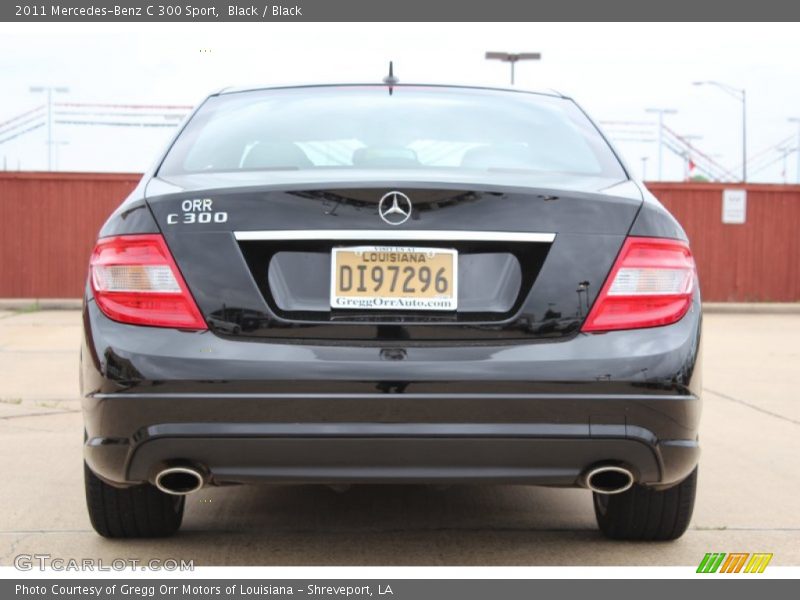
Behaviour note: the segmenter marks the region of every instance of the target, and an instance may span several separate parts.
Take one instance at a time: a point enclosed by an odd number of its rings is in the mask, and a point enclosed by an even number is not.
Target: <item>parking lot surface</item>
[[[193,559],[197,565],[696,565],[706,552],[773,552],[773,565],[800,565],[800,479],[796,462],[800,454],[800,314],[708,314],[704,323],[704,406],[699,494],[692,526],[682,539],[666,543],[626,543],[605,541],[596,530],[589,491],[512,486],[356,486],[342,493],[320,486],[267,486],[207,488],[189,498],[182,531],[171,539],[131,541],[106,540],[93,533],[84,507],[81,447],[82,433],[78,384],[78,349],[81,332],[79,311],[0,312],[0,502],[0,565],[10,565],[17,554],[45,553],[64,559],[168,558]]]

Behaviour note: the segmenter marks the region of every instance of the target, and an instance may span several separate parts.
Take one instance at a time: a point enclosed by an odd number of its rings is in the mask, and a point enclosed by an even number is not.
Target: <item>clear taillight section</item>
[[[100,239],[97,243],[90,259],[90,282],[96,302],[104,314],[117,321],[133,324],[186,329],[203,330],[207,327],[161,235],[155,234],[117,236]]]
[[[109,266],[99,265],[93,270],[94,284],[96,289],[112,292],[129,292],[152,291],[168,293],[180,293],[181,290],[169,266],[149,265],[133,265]]]
[[[671,324],[681,319],[690,307],[696,278],[695,264],[689,246],[684,241],[656,238],[628,237],[608,278],[585,322],[582,331],[588,332],[649,327]]]

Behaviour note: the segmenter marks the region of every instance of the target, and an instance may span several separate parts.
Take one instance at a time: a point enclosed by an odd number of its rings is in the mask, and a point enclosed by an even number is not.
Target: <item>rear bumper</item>
[[[639,482],[665,486],[682,480],[697,463],[699,449],[695,441],[658,441],[643,431],[629,437],[621,430],[592,435],[589,427],[549,425],[538,426],[437,424],[429,426],[404,424],[399,426],[340,424],[243,425],[239,422],[198,425],[159,425],[140,430],[133,441],[92,437],[86,447],[86,459],[91,469],[116,484],[153,480],[159,469],[176,464],[196,465],[209,474],[211,484],[267,482],[321,483],[356,482],[411,483],[436,482],[465,483],[517,483],[577,487],[582,473],[595,464],[610,463],[629,466]]]
[[[121,485],[151,480],[161,467],[177,462],[198,464],[208,472],[211,484],[263,482],[486,482],[576,486],[586,468],[605,461],[630,466],[640,483],[669,487],[689,474],[698,461],[700,317],[696,307],[677,324],[654,329],[579,336],[567,341],[499,346],[407,347],[404,360],[386,360],[377,347],[322,346],[233,341],[209,334],[122,325],[107,320],[89,300],[85,309],[86,338],[82,356],[87,465],[104,480]]]

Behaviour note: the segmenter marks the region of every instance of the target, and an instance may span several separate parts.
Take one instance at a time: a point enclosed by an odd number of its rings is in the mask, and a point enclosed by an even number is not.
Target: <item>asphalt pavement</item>
[[[663,543],[627,543],[606,541],[596,530],[590,492],[515,486],[355,486],[343,493],[321,486],[260,486],[205,489],[189,498],[183,527],[177,536],[163,540],[105,540],[92,531],[84,506],[81,451],[82,432],[78,386],[78,350],[81,330],[78,310],[22,312],[0,311],[0,514],[0,565],[11,565],[16,555],[42,553],[65,559],[170,558],[192,560],[198,565],[694,565],[708,552],[773,552],[772,565],[800,565],[800,479],[797,464],[800,446],[800,314],[708,314],[704,323],[704,411],[701,432],[702,455],[697,506],[691,528],[679,541]]]

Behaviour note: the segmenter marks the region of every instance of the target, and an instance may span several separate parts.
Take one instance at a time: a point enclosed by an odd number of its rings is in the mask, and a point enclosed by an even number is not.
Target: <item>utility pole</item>
[[[515,83],[515,65],[518,61],[525,60],[541,60],[541,53],[518,53],[496,52],[486,52],[485,57],[488,60],[498,60],[510,63],[510,80],[512,87]]]
[[[696,86],[706,85],[710,85],[718,88],[730,96],[735,98],[741,102],[742,108],[742,182],[747,182],[747,137],[746,114],[746,90],[742,88],[737,88],[721,82],[713,81],[697,81],[692,84]]]
[[[789,118],[789,121],[797,124],[797,137],[796,144],[797,160],[796,183],[800,184],[800,118],[796,117],[791,117],[793,118]]]
[[[46,93],[47,115],[47,167],[48,171],[52,171],[53,161],[53,148],[54,144],[53,137],[53,122],[52,118],[53,110],[53,93],[69,93],[69,88],[62,86],[31,86],[28,90],[32,93]]]
[[[664,115],[670,115],[678,113],[676,109],[662,108],[648,108],[645,112],[658,114],[658,153],[657,157],[658,163],[658,179],[659,181],[663,180],[663,130],[664,126],[663,121]]]

